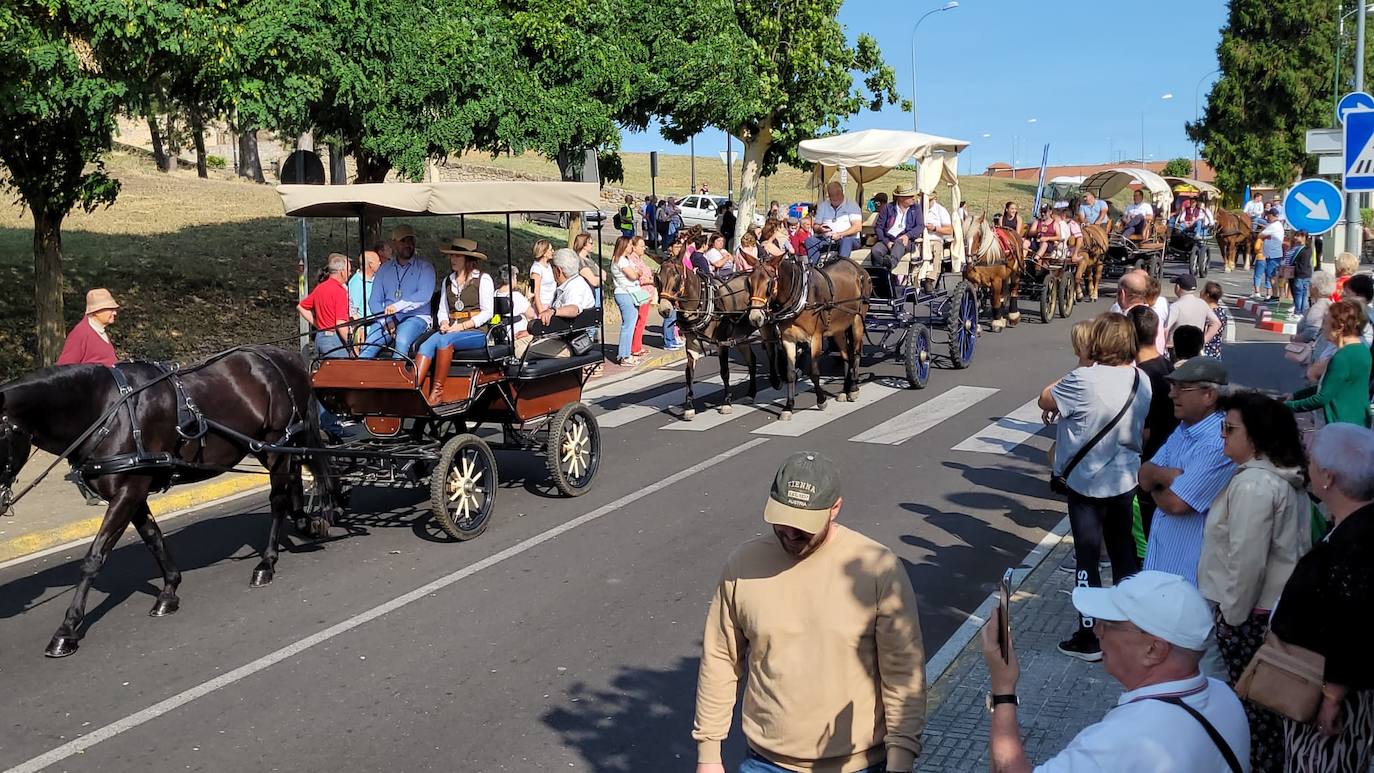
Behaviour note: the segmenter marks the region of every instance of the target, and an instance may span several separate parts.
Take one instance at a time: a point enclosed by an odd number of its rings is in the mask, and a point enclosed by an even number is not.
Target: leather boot
[[[416,385],[422,393],[426,393],[428,389],[428,384],[430,372],[431,358],[423,355],[417,355],[414,361],[415,367],[415,379]]]
[[[434,374],[428,400],[431,405],[436,405],[443,401],[443,394],[453,357],[453,349],[446,347],[438,350],[434,358]]]

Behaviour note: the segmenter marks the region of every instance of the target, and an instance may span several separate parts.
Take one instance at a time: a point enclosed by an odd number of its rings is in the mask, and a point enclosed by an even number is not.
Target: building
[[[1046,179],[1063,176],[1074,177],[1081,176],[1085,177],[1097,172],[1114,168],[1128,167],[1143,168],[1161,174],[1168,161],[1150,161],[1143,164],[1127,159],[1117,163],[1048,166],[1045,173]],[[987,176],[1035,181],[1039,174],[1039,166],[1013,168],[1005,162],[995,162],[987,167],[983,174]],[[1197,179],[1206,182],[1213,182],[1215,173],[1208,163],[1200,159],[1197,163],[1198,171]]]

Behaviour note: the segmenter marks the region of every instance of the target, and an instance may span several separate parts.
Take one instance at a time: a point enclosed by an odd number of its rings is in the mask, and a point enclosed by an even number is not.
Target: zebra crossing
[[[790,421],[779,421],[785,393],[763,385],[754,402],[743,402],[739,396],[743,390],[739,377],[734,378],[731,389],[737,396],[728,414],[717,411],[722,384],[718,374],[704,377],[693,386],[701,408],[691,422],[679,418],[684,397],[681,369],[660,369],[589,391],[585,397],[603,430],[621,427],[642,420],[658,432],[708,432],[730,425],[750,427],[745,431],[754,436],[801,437],[822,429],[836,421],[890,401],[896,394],[919,395],[925,398],[918,404],[886,419],[875,414],[875,424],[849,437],[847,441],[872,446],[899,446],[951,421],[967,423],[980,412],[970,410],[1004,392],[996,387],[961,385],[918,393],[880,379],[863,383],[857,402],[828,401],[825,410],[817,410],[803,383],[799,383],[797,410]],[[1052,432],[1042,422],[1034,398],[1004,416],[982,413],[993,421],[949,448],[953,452],[1005,455],[1035,437]],[[839,391],[839,379],[823,379],[823,386],[833,394]]]

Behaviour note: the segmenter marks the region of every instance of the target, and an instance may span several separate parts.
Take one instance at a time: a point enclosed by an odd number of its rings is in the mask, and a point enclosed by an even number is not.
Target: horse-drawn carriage
[[[1169,219],[1168,239],[1166,243],[1166,258],[1188,263],[1191,273],[1200,278],[1205,277],[1210,269],[1210,248],[1207,244],[1205,234],[1196,230],[1190,231],[1179,227],[1174,217]],[[1185,196],[1196,197],[1201,201],[1219,205],[1221,198],[1221,191],[1209,183],[1189,178],[1171,176],[1163,178],[1171,186],[1176,197]]]
[[[1161,276],[1170,236],[1166,218],[1173,201],[1172,188],[1163,178],[1151,171],[1140,168],[1116,168],[1095,173],[1086,178],[1080,187],[1083,192],[1095,194],[1099,199],[1107,200],[1132,186],[1137,186],[1154,212],[1143,235],[1126,237],[1116,227],[1110,230],[1106,247],[1101,259],[1104,272],[1111,276],[1117,276],[1133,268],[1145,269],[1156,277]]]

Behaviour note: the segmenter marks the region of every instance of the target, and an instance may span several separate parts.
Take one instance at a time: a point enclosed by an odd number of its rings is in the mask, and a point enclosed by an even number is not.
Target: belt
[[[476,316],[479,312],[477,311],[457,311],[455,312],[450,312],[449,315],[450,321],[460,321],[469,319]]]

